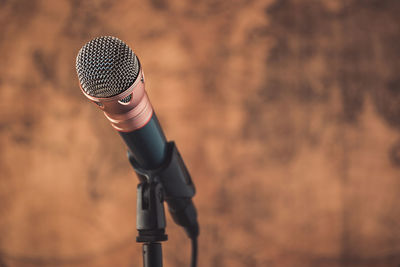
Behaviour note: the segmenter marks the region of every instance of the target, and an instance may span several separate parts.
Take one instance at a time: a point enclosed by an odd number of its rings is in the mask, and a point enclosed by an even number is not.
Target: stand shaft
[[[158,243],[152,242],[150,243],[144,243],[143,246],[143,261],[144,267],[161,267],[163,266],[162,259],[162,250],[161,243]]]

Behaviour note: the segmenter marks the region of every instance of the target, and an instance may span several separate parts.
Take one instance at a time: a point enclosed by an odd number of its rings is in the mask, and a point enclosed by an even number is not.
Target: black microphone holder
[[[140,167],[128,149],[128,157],[131,164],[138,176],[140,182],[137,188],[137,226],[138,234],[136,241],[143,244],[143,267],[163,267],[161,242],[165,241],[169,238],[165,233],[166,222],[164,208],[164,199],[168,204],[170,213],[177,224],[184,227],[188,235],[193,241],[197,241],[197,237],[199,233],[199,229],[196,210],[191,199],[195,193],[195,189],[190,176],[180,155],[176,147],[174,142],[168,142],[167,147],[167,158],[162,166],[153,170],[147,170]],[[197,251],[195,249],[192,257],[192,266],[196,266]]]
[[[163,195],[162,188],[159,182],[147,182],[147,181],[139,184],[137,188],[137,225],[138,235],[136,239],[137,242],[143,243],[143,267],[162,267],[162,248],[160,242],[165,241],[169,238],[165,233],[166,224],[163,201]]]

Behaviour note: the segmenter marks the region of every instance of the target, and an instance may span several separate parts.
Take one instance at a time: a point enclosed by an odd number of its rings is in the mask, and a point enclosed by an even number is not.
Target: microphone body
[[[132,156],[141,167],[147,169],[153,169],[159,167],[165,161],[167,144],[166,138],[162,130],[158,120],[154,112],[151,118],[142,128],[129,132],[118,132],[124,141],[131,152]]]
[[[141,65],[133,51],[122,41],[114,37],[98,37],[89,42],[82,47],[77,56],[76,67],[81,89],[84,95],[101,109],[114,128],[118,131],[128,148],[129,159],[141,181],[156,179],[161,183],[169,210],[175,222],[179,225],[183,226],[190,238],[196,238],[200,232],[197,220],[197,214],[192,199],[195,193],[194,185],[178,150],[173,142],[168,142],[153,109],[145,90],[145,80]]]

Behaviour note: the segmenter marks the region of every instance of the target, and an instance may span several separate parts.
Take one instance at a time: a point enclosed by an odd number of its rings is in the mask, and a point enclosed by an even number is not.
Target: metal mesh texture
[[[123,103],[129,103],[132,97],[132,94],[131,94],[126,97],[120,100],[119,101]]]
[[[136,79],[139,73],[139,63],[137,57],[133,52],[124,42],[117,38],[109,36],[104,36],[93,39],[84,45],[78,53],[76,61],[76,69],[81,86],[85,93],[94,97],[105,98],[114,96],[121,93],[130,87]]]

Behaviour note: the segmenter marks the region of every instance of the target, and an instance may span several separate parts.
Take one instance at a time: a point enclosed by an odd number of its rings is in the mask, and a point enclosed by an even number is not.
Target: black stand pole
[[[143,265],[146,267],[153,267],[158,266],[156,267],[161,267],[163,266],[162,259],[162,250],[161,243],[160,243],[150,242],[152,243],[147,243],[143,244]]]

